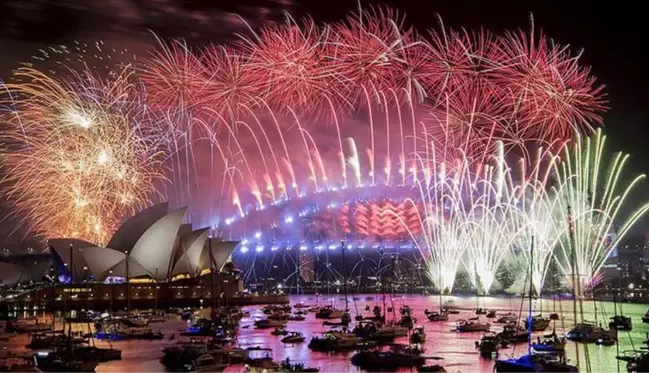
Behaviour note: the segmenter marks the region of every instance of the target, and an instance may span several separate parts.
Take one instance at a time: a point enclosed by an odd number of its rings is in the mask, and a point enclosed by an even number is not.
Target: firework
[[[15,74],[16,83],[8,83],[5,87],[10,97],[2,135],[4,167],[7,175],[3,181],[5,195],[16,207],[16,214],[36,233],[44,237],[74,237],[100,243],[104,243],[123,218],[147,205],[155,190],[155,182],[161,178],[160,169],[162,158],[155,146],[155,132],[150,128],[141,128],[145,118],[140,93],[132,82],[133,67],[125,66],[108,78],[101,78],[89,67],[64,74],[47,73],[28,67],[18,69]]]
[[[587,138],[578,137],[575,144],[565,145],[563,161],[555,165],[554,171],[557,182],[553,188],[557,194],[557,223],[562,227],[558,241],[557,258],[559,267],[567,278],[574,279],[575,275],[579,279],[576,290],[580,292],[592,286],[607,258],[628,231],[649,208],[649,203],[638,204],[638,208],[626,215],[623,210],[629,207],[629,196],[645,176],[641,175],[635,177],[627,185],[622,179],[629,155],[618,152],[607,161],[605,148],[606,138],[599,129],[595,135]]]

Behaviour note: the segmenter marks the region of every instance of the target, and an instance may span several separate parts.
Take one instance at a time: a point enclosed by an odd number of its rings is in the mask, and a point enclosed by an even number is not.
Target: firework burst
[[[14,76],[18,82],[5,84],[9,97],[2,136],[3,150],[3,165],[8,175],[3,179],[5,195],[16,207],[16,213],[36,233],[44,237],[74,237],[100,243],[105,242],[123,218],[147,205],[154,193],[156,181],[162,178],[160,171],[162,156],[156,149],[155,130],[142,125],[146,117],[140,93],[133,83],[133,68],[129,65],[116,70],[116,74],[106,79],[98,77],[94,71],[88,69],[53,75],[28,67],[18,69]]]

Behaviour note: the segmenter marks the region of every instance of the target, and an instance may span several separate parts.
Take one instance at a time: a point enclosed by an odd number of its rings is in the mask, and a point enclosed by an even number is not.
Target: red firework
[[[590,69],[578,64],[579,55],[572,55],[568,47],[552,44],[542,33],[536,41],[534,34],[521,31],[517,33],[507,33],[506,37],[500,38],[498,44],[503,58],[495,80],[507,86],[513,94],[509,110],[516,113],[515,131],[521,138],[534,140],[542,138],[556,140],[570,139],[575,132],[593,132],[592,122],[600,124],[602,120],[598,112],[606,109],[602,85],[596,85],[595,79],[590,73]]]
[[[185,43],[180,41],[173,41],[169,44],[161,42],[159,48],[150,52],[149,58],[145,59],[145,67],[139,75],[147,87],[149,97],[153,103],[163,108],[174,108],[182,106],[194,106],[196,96],[201,94],[201,89],[204,83],[200,74],[202,66],[198,58],[190,51]]]
[[[345,100],[346,86],[339,80],[341,75],[336,72],[333,65],[327,61],[323,53],[323,46],[326,42],[328,33],[326,28],[321,31],[311,19],[305,19],[300,26],[292,21],[285,25],[265,25],[254,39],[244,37],[237,45],[246,57],[250,73],[262,86],[262,95],[274,109],[285,111],[289,108],[304,115],[320,112],[324,109],[330,110],[328,100],[338,103]]]
[[[227,47],[211,45],[203,51],[201,58],[202,67],[200,72],[204,83],[200,89],[200,95],[195,96],[203,107],[209,107],[212,112],[218,114],[224,120],[233,121],[248,108],[258,105],[257,100],[263,92],[263,87],[253,72],[253,68],[248,62],[246,58],[241,56],[236,50]]]
[[[399,88],[397,82],[399,76],[407,76],[403,55],[405,50],[412,47],[414,43],[406,43],[410,40],[415,40],[411,37],[412,29],[403,30],[403,18],[391,10],[382,8],[374,8],[369,11],[362,11],[347,18],[346,22],[335,25],[333,39],[328,45],[327,54],[336,66],[342,80],[354,88],[350,97],[355,106],[367,106],[367,101],[379,92],[388,92]]]

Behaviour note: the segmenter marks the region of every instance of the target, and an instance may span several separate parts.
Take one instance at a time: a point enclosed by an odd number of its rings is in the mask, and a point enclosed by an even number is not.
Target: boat
[[[493,370],[495,372],[578,372],[577,367],[572,365],[568,364],[564,354],[544,353],[538,353],[534,352],[533,345],[529,345],[529,352],[526,354],[517,358],[502,359],[496,360]],[[532,315],[532,310],[533,286],[531,273],[532,273],[534,253],[534,237],[532,235],[530,253],[529,281],[529,291],[528,295],[529,305],[527,321],[527,331],[530,336],[534,326],[534,318]]]
[[[626,352],[621,356],[616,356],[616,359],[627,363],[626,366],[627,372],[631,373],[640,372],[645,372],[649,371],[649,352],[645,351],[636,351],[635,350]]]
[[[343,315],[343,311],[339,309],[335,308],[331,306],[327,306],[320,308],[316,313],[315,317],[319,319],[332,319],[339,318]]]
[[[551,355],[543,355],[527,354],[517,358],[502,360],[496,360],[493,371],[498,373],[503,372],[578,372],[577,367],[573,365],[568,364],[564,358],[557,358]]]
[[[281,340],[282,343],[300,343],[305,341],[305,339],[301,332],[289,332],[289,334],[283,338]]]
[[[272,370],[277,369],[278,365],[273,361],[272,349],[257,346],[255,347],[250,347],[245,349],[245,357],[243,361],[246,364],[253,367],[260,368],[263,370]]]
[[[363,369],[372,370],[391,370],[400,367],[414,367],[423,365],[425,362],[425,358],[417,354],[402,352],[389,351],[385,352],[381,351],[361,351],[352,356],[351,360],[352,364]]]
[[[550,313],[549,315],[549,319],[555,321],[560,319],[560,317],[558,313]]]
[[[513,324],[507,324],[503,326],[503,331],[497,334],[498,338],[509,343],[529,343],[529,334],[528,330],[523,327],[519,325]]]
[[[649,310],[642,316],[642,319],[641,317],[643,323],[649,323]]]
[[[399,322],[399,325],[406,328],[411,329],[413,328],[417,320],[409,315],[405,315],[407,316],[402,316],[402,317]]]
[[[295,314],[297,315],[292,315],[287,319],[290,321],[304,321],[307,319],[304,316]]]
[[[475,311],[475,314],[478,315],[485,315],[489,312],[486,309],[478,307]]]
[[[5,329],[9,332],[22,333],[32,333],[49,331],[53,329],[52,323],[40,322],[35,318],[31,319],[20,319],[14,322],[8,322]]]
[[[531,329],[534,333],[535,332],[543,331],[547,329],[551,321],[549,318],[545,318],[541,315],[538,315],[529,317],[526,318],[526,323],[529,324],[531,319]]]
[[[456,324],[456,331],[461,332],[488,332],[490,329],[490,323],[483,323],[478,320],[458,320]]]
[[[278,312],[275,312],[271,314],[270,314],[265,318],[272,320],[287,320],[292,316],[288,314],[281,311]]]
[[[111,322],[98,323],[95,326],[97,330],[95,336],[96,338],[101,339],[162,339],[163,335],[160,331],[154,332],[152,328],[147,326],[140,326],[128,318],[109,321]]]
[[[599,337],[595,343],[596,345],[601,346],[610,346],[615,345],[616,341],[617,340],[613,338],[607,334],[603,334],[600,338]]]
[[[632,321],[631,317],[629,317],[621,315],[615,315],[617,316],[610,317],[609,328],[611,329],[624,330],[628,330],[628,331],[632,330]]]
[[[306,367],[301,363],[291,363],[288,358],[281,362],[275,372],[296,372],[313,373],[317,373],[321,370],[318,368],[310,367]]]
[[[203,354],[185,365],[186,371],[191,372],[222,372],[228,365],[216,361],[216,360],[212,355],[208,354]]]
[[[258,329],[273,328],[281,327],[286,325],[286,320],[277,320],[265,319],[261,319],[254,322],[254,327]]]
[[[362,349],[372,347],[376,345],[375,343],[366,341],[362,338],[350,333],[335,331],[331,331],[312,338],[308,346],[311,349],[318,351],[329,351],[352,350]]]
[[[423,327],[415,327],[410,337],[410,342],[413,344],[421,344],[425,343],[426,339],[426,335],[425,331]]]
[[[98,364],[98,361],[83,361],[77,358],[76,354],[72,351],[64,353],[38,352],[34,354],[33,360],[36,367],[42,371],[47,372],[94,372]]]
[[[494,333],[485,333],[479,342],[477,340],[475,343],[476,347],[479,351],[481,356],[487,358],[492,358],[496,356],[500,348],[501,344],[499,337]]]
[[[282,326],[280,326],[276,328],[271,333],[271,334],[277,336],[283,336],[288,334],[288,331]]]
[[[553,330],[553,333],[549,335],[545,335],[543,340],[539,337],[537,337],[537,342],[531,344],[532,353],[541,354],[563,354],[565,349],[566,343],[566,339],[563,337],[559,338]]]
[[[298,302],[292,307],[299,309],[307,309],[312,307],[312,306],[304,304],[303,302]]]
[[[443,366],[439,365],[425,365],[418,368],[418,372],[431,372],[436,373],[434,372],[441,373],[445,373],[447,372]]]
[[[487,318],[495,318],[497,313],[497,311],[495,310],[489,310],[486,315]]]
[[[577,342],[589,343],[593,343],[597,342],[601,338],[605,338],[609,337],[615,339],[617,338],[617,331],[614,329],[605,330],[598,326],[592,324],[586,323],[579,323],[568,332],[566,337],[569,340]]]
[[[448,313],[445,311],[435,312],[437,311],[431,311],[426,313],[426,315],[429,321],[433,322],[448,321],[449,319]]]
[[[63,346],[69,344],[77,345],[85,343],[88,343],[88,336],[80,332],[74,332],[67,334],[64,331],[60,330],[58,331],[39,332],[31,335],[30,343],[25,346],[25,348],[32,349],[47,349],[59,346]]]
[[[498,323],[508,324],[513,323],[517,323],[519,318],[514,314],[510,312],[510,313],[505,314],[500,316],[495,322]]]

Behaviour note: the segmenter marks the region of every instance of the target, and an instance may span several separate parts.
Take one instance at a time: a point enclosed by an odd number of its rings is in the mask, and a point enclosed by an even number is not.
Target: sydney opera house
[[[192,225],[184,223],[186,207],[170,211],[168,203],[160,203],[140,212],[124,222],[104,247],[78,239],[62,238],[49,239],[48,244],[51,255],[52,265],[49,269],[50,275],[55,278],[55,285],[5,296],[2,301],[15,308],[41,307],[45,305],[49,308],[62,308],[66,302],[69,308],[80,302],[87,308],[150,308],[154,306],[186,306],[197,305],[214,300],[237,303],[267,302],[268,299],[252,299],[243,292],[243,285],[234,266],[228,263],[232,252],[239,243],[235,241],[225,241],[211,236],[209,228],[193,229]],[[0,280],[8,286],[29,279],[35,270],[8,263],[0,263],[0,271],[4,266],[11,270],[0,276]]]

